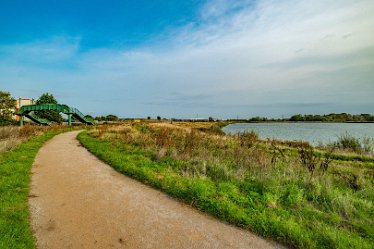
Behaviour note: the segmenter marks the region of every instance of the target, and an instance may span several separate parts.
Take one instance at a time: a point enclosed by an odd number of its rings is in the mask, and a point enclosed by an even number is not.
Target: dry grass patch
[[[27,126],[20,127],[14,126],[10,126],[0,127],[0,153],[2,153],[10,150],[14,148],[29,138],[36,135],[41,134],[45,131],[46,127],[37,126],[33,126],[25,125]]]

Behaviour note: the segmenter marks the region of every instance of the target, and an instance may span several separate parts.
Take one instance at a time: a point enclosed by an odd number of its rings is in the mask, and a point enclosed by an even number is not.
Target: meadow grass
[[[2,153],[10,150],[14,148],[29,138],[38,134],[41,134],[48,129],[47,127],[37,126],[26,125],[22,127],[14,126],[8,126],[0,127],[0,153]]]
[[[81,133],[77,138],[88,150],[119,171],[165,192],[217,218],[244,228],[293,248],[373,248],[374,240],[374,214],[373,210],[374,190],[374,168],[371,162],[356,162],[335,160],[328,151],[318,154],[309,146],[287,149],[275,143],[260,141],[255,134],[221,135],[213,129],[197,127],[183,127],[179,125],[136,124],[132,125],[96,127],[90,131]]]
[[[34,240],[30,225],[28,203],[30,175],[30,170],[36,155],[40,147],[48,140],[54,136],[65,131],[69,130],[69,128],[45,128],[34,126],[26,126],[21,128],[17,127],[7,127],[2,130],[3,140],[9,134],[8,139],[13,139],[18,141],[14,142],[12,148],[8,148],[6,152],[0,153],[0,248],[35,248]],[[6,132],[11,131],[11,133]]]

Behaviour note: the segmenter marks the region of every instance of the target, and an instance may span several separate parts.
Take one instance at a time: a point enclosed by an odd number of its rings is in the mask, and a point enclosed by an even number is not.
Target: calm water
[[[243,123],[239,124],[232,124],[223,128],[224,133],[235,134],[241,132],[254,130],[261,138],[272,138],[284,140],[300,140],[307,141],[314,145],[317,145],[321,143],[325,144],[336,141],[338,137],[347,133],[353,136],[361,139],[364,138],[374,138],[374,123]]]

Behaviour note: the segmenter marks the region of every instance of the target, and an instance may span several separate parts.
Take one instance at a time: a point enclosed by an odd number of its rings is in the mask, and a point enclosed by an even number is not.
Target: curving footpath
[[[225,224],[173,199],[162,193],[117,172],[107,165],[100,161],[79,144],[76,138],[79,131],[75,131],[62,134],[55,137],[43,146],[38,153],[32,168],[31,189],[29,202],[32,226],[37,242],[37,248],[46,248],[50,249],[61,248],[155,248],[199,248],[281,248],[280,246],[265,240],[247,231]]]

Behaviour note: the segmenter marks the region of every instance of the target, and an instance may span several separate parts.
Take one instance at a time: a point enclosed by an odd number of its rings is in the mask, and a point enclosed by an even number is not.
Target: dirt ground
[[[32,226],[37,242],[37,248],[46,248],[50,249],[61,248],[158,248],[162,249],[175,248],[282,248],[249,232],[223,223],[169,197],[162,193],[121,174],[99,160],[82,147],[76,139],[78,131],[61,134],[55,137],[42,147],[38,153],[32,169],[31,189],[29,202]]]

